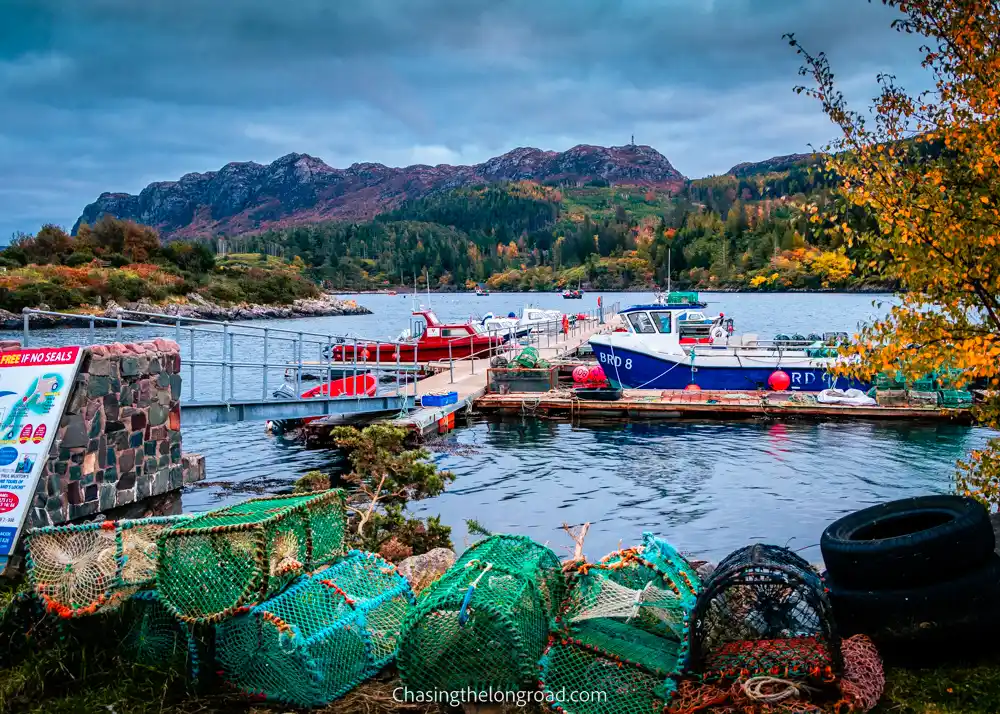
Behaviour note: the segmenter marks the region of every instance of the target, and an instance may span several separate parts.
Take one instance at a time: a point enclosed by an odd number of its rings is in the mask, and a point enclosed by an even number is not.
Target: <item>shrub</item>
[[[65,259],[64,264],[70,267],[76,267],[90,263],[94,260],[94,255],[89,251],[78,251],[71,254]]]

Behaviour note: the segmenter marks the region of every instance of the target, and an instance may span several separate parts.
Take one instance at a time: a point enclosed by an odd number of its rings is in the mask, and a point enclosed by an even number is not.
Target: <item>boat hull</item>
[[[333,350],[333,362],[370,363],[397,363],[397,349],[399,363],[426,362],[466,358],[474,352],[478,357],[486,357],[490,348],[502,346],[504,340],[500,338],[478,337],[471,340],[467,339],[453,340],[449,349],[448,340],[442,340],[429,344],[358,343],[355,354],[355,344],[334,345]]]
[[[825,366],[797,366],[776,365],[745,367],[698,365],[694,366],[680,357],[671,355],[655,356],[625,347],[599,343],[592,341],[591,345],[612,387],[639,389],[683,389],[692,383],[705,390],[747,390],[768,389],[768,380],[773,372],[780,369],[790,375],[790,390],[815,392],[834,387],[844,389],[855,388],[866,390],[869,386],[860,382],[832,375]]]

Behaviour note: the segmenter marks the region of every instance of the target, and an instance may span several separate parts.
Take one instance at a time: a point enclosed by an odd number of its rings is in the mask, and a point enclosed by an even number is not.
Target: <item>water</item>
[[[442,496],[414,504],[414,512],[425,515],[441,514],[460,549],[466,540],[465,519],[473,518],[491,530],[525,533],[558,549],[571,543],[558,526],[592,521],[587,541],[587,554],[595,558],[651,529],[683,549],[714,560],[757,538],[802,549],[805,557],[818,561],[817,541],[824,526],[840,514],[883,500],[951,489],[955,460],[984,443],[991,432],[968,427],[837,423],[805,424],[676,422],[593,428],[530,420],[511,424],[476,423],[431,444],[436,462],[458,474],[456,480]],[[310,450],[265,434],[262,423],[184,429],[184,450],[206,455],[208,481],[188,488],[184,495],[185,510],[201,511],[251,495],[287,489],[296,478],[312,469],[338,469],[341,461],[335,452]],[[826,294],[701,294],[710,302],[706,312],[722,311],[735,319],[737,330],[768,336],[781,332],[856,331],[859,323],[884,312],[890,296]],[[410,325],[410,296],[364,295],[355,298],[374,315],[252,322],[273,328],[390,339]],[[556,294],[431,295],[430,304],[443,320],[462,320],[474,314],[518,312],[526,303],[576,312],[596,308],[597,293],[568,302]],[[87,329],[32,331],[33,346],[87,342]],[[605,304],[650,302],[652,294],[602,294]],[[173,334],[172,328],[146,327],[126,330],[126,340]],[[248,360],[259,358],[250,342],[236,350]],[[97,330],[98,340],[114,340],[113,329]]]

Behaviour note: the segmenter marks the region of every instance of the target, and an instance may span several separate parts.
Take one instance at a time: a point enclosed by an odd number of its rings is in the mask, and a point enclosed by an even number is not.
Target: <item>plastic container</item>
[[[453,391],[444,393],[434,393],[426,394],[421,396],[421,406],[428,407],[434,407],[445,406],[457,403],[458,393]]]

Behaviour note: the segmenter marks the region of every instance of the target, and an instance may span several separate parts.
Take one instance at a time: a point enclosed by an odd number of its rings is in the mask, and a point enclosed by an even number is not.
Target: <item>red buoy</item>
[[[684,391],[701,391],[701,387],[694,383],[689,383],[684,389]]]
[[[590,367],[588,377],[589,381],[597,383],[606,381],[606,376],[604,370],[598,365]]]
[[[790,376],[785,372],[781,370],[777,370],[770,375],[768,379],[768,384],[772,390],[779,391],[783,391],[788,389],[791,383]]]
[[[587,381],[591,370],[586,366],[580,365],[573,369],[572,375],[574,383],[582,383]]]

